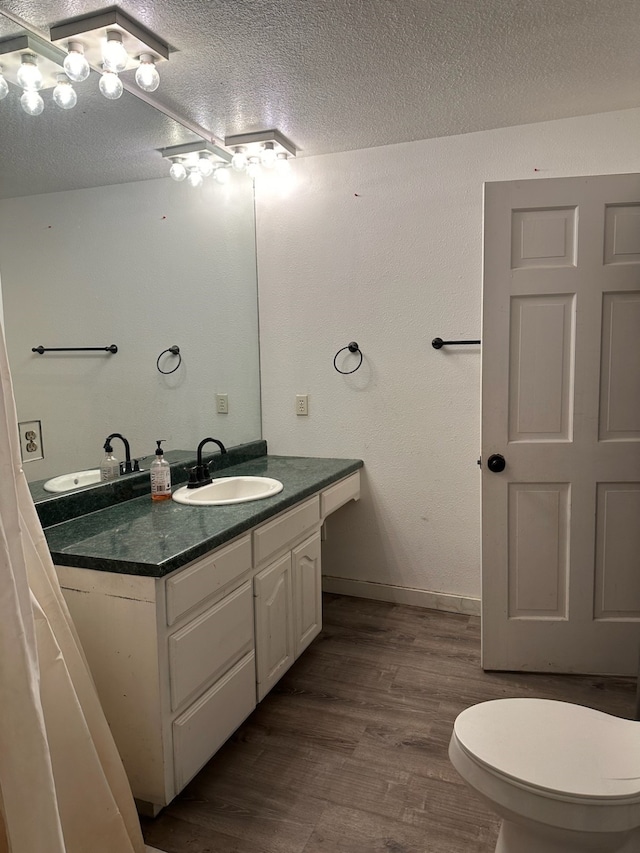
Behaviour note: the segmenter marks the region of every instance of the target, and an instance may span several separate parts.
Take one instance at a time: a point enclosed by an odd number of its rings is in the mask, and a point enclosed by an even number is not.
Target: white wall
[[[640,167],[640,109],[298,160],[293,165],[293,188],[286,201],[258,182],[258,242],[263,408],[263,432],[271,453],[362,458],[365,462],[363,499],[332,517],[323,554],[325,573],[343,578],[469,597],[480,596],[479,406],[480,348],[434,351],[431,338],[480,338],[483,181],[639,171]],[[334,353],[354,339],[365,353],[362,368],[351,376],[340,376],[333,368]],[[310,416],[294,415],[294,396],[300,392],[310,394]]]
[[[253,191],[250,182],[235,175],[226,187],[212,181],[199,190],[164,179],[10,199],[0,202],[0,259],[8,349],[19,421],[41,420],[45,459],[29,461],[24,470],[31,481],[74,470],[97,467],[104,453],[102,447],[108,433],[120,432],[129,440],[133,457],[154,453],[156,439],[166,439],[165,449],[193,450],[209,434],[231,445],[261,438]],[[113,342],[120,348],[117,354],[94,353],[32,354],[32,347],[108,346]],[[176,343],[181,348],[182,364],[174,374],[161,375],[155,365],[160,353]],[[215,392],[229,395],[229,414],[216,414]],[[177,358],[167,354],[159,366],[171,371]],[[113,448],[118,459],[124,460],[123,445],[117,440]]]

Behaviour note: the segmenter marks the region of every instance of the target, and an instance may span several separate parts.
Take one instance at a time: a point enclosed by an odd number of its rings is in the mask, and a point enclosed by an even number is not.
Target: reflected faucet
[[[125,462],[120,464],[120,474],[129,473],[140,470],[138,460],[134,460],[133,465],[131,460],[130,447],[128,440],[122,435],[118,433],[113,433],[108,436],[104,445],[104,449],[107,450],[107,446],[111,444],[111,439],[118,438],[123,442],[125,450]]]
[[[202,440],[197,447],[197,464],[189,471],[189,480],[187,484],[188,489],[197,488],[208,484],[212,482],[209,470],[208,465],[202,461],[202,451],[204,446],[208,443],[215,443],[220,448],[220,454],[224,454],[227,452],[222,442],[214,438],[209,437]]]

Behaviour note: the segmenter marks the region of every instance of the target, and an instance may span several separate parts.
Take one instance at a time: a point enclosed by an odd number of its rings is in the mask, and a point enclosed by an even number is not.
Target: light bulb
[[[214,173],[214,178],[218,183],[223,184],[228,184],[230,177],[230,172],[228,167],[223,166],[219,166]]]
[[[171,165],[169,173],[171,178],[176,181],[180,181],[184,180],[187,176],[187,171],[181,160],[174,160]]]
[[[192,187],[200,187],[203,183],[203,177],[197,167],[193,169],[190,169],[188,174],[187,179],[189,183]]]
[[[104,96],[109,99],[117,99],[122,95],[123,89],[123,84],[116,73],[108,69],[104,68],[104,69],[99,82],[99,89]]]
[[[9,88],[6,80],[2,74],[0,69],[0,100],[4,99],[7,95],[9,91]]]
[[[276,154],[273,142],[265,142],[260,157],[261,165],[267,168],[274,168],[276,161]]]
[[[255,178],[259,172],[260,162],[259,157],[255,156],[250,156],[248,162],[248,164],[246,168],[246,172],[251,178]]]
[[[53,91],[53,100],[61,109],[71,109],[77,104],[77,95],[73,87],[70,82],[64,74],[60,74],[56,76],[58,81]]]
[[[205,154],[201,154],[198,161],[197,167],[200,172],[204,177],[208,177],[212,175],[214,170],[214,165],[209,156]]]
[[[41,73],[37,66],[37,60],[35,54],[22,54],[22,63],[17,73],[17,81],[24,90],[36,91],[43,87],[43,78]]]
[[[231,165],[234,170],[240,172],[244,170],[247,166],[248,160],[245,152],[243,148],[238,148],[233,155],[231,161]]]
[[[160,80],[158,72],[155,65],[155,61],[153,56],[149,54],[142,54],[140,57],[140,64],[136,70],[135,77],[136,84],[143,90],[147,92],[153,92],[158,88]]]
[[[22,108],[28,115],[36,116],[42,114],[44,107],[44,101],[38,92],[33,90],[28,90],[23,93],[20,100]]]
[[[277,156],[275,164],[276,168],[279,172],[288,172],[291,167],[288,157],[287,153],[283,152],[279,152]]]
[[[129,57],[123,44],[120,32],[116,31],[107,31],[106,37],[106,41],[103,45],[103,57],[104,67],[110,71],[118,73],[126,69]]]
[[[84,55],[84,48],[80,43],[74,42],[70,42],[68,48],[68,53],[64,60],[63,65],[67,77],[74,82],[81,82],[88,78],[90,71],[90,67],[88,62]]]

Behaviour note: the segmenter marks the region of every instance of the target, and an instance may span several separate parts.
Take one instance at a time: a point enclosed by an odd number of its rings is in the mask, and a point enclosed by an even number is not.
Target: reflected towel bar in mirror
[[[32,352],[36,352],[40,354],[47,352],[87,351],[102,351],[114,354],[118,352],[118,348],[116,344],[112,344],[105,347],[70,347],[50,348],[46,348],[41,345],[37,347],[32,348]]]

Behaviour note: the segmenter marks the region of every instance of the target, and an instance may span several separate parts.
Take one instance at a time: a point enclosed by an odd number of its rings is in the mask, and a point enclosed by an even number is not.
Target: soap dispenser
[[[113,454],[113,449],[110,443],[109,439],[107,439],[104,444],[105,456],[100,465],[100,477],[101,481],[110,481],[120,477],[120,463]]]
[[[166,500],[171,498],[171,475],[169,463],[164,459],[163,451],[161,445],[162,440],[157,440],[156,459],[150,464],[151,497],[153,501],[159,501]]]

